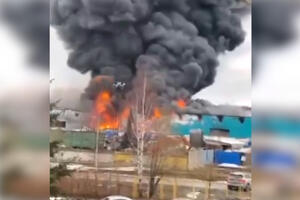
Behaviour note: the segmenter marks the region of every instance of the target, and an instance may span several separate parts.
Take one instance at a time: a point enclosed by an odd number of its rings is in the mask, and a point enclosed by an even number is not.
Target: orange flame
[[[154,108],[153,113],[153,118],[158,119],[162,117],[162,114],[159,108],[155,107],[157,108]]]
[[[95,103],[95,107],[98,118],[99,116],[99,121],[97,124],[97,128],[101,130],[106,129],[118,129],[119,125],[119,120],[115,110],[114,109],[112,105],[112,98],[110,92],[106,91],[102,91],[98,96]]]
[[[121,115],[121,119],[124,120],[124,119],[128,119],[128,118],[130,114],[130,108],[128,107],[126,107],[123,111]]]
[[[108,91],[103,91],[98,94],[98,95],[95,101],[93,113],[93,118],[91,121],[91,126],[99,130],[112,129],[118,129],[124,125],[124,127],[126,126],[124,122],[129,119],[130,111],[130,107],[125,107],[123,110],[119,111],[114,107],[112,100],[112,94]],[[150,118],[151,120],[160,119],[163,115],[161,110],[157,107],[154,107],[152,117]],[[183,101],[183,102],[185,106],[185,102]]]
[[[177,106],[180,108],[185,108],[186,106],[186,102],[184,100],[180,99],[177,101]]]
[[[111,96],[109,92],[103,91],[105,92],[101,92],[98,96],[96,100],[96,110],[98,114],[103,114],[101,113],[106,112],[107,108],[107,107],[111,102]]]

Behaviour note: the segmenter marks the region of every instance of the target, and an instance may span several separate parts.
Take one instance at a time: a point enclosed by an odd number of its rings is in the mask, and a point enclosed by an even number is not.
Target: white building
[[[53,128],[62,128],[62,129],[71,131],[72,130],[84,130],[88,129],[89,119],[90,114],[81,111],[70,109],[53,109],[50,114],[58,114],[57,120],[59,125],[56,127]]]

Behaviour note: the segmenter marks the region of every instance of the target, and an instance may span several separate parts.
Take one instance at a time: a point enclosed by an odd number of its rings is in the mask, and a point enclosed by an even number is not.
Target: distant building
[[[89,115],[90,117],[89,113],[86,113],[81,111],[70,109],[53,109],[50,114],[58,114],[56,122],[53,128],[59,128],[63,129],[67,131],[78,130],[84,130],[88,129]]]
[[[194,110],[188,114],[183,115],[179,118],[174,121],[173,126],[173,132],[182,135],[188,135],[194,130],[201,130],[204,135],[215,136],[229,137],[238,138],[251,138],[251,109],[246,107],[224,106],[212,106],[202,109],[206,112]]]

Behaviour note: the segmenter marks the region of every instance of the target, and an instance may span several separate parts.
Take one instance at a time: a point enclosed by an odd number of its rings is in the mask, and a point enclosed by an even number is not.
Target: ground
[[[79,200],[79,197],[86,198],[99,198],[111,195],[122,195],[137,199],[137,177],[135,171],[131,171],[131,168],[119,168],[124,170],[118,172],[113,168],[106,167],[98,170],[98,172],[92,167],[88,167],[80,165],[71,165],[75,171],[73,172],[72,176],[63,178],[59,181],[58,185],[62,192],[67,196],[72,196]],[[157,191],[153,199],[170,200],[178,198],[197,199],[201,200],[204,199],[207,193],[207,182],[191,178],[178,177],[174,176],[164,176],[161,181],[157,189]],[[211,200],[244,199],[250,199],[250,192],[234,191],[228,191],[226,181],[218,181],[211,184]],[[144,178],[143,184],[146,189],[147,181],[147,175]]]

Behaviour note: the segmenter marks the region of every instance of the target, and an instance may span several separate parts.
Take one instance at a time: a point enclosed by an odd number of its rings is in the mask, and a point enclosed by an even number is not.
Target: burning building
[[[154,116],[159,117],[164,109],[182,109],[189,106],[190,96],[213,83],[218,65],[218,54],[233,50],[243,42],[245,34],[241,27],[240,17],[232,12],[234,0],[199,1],[195,0],[188,1],[184,0],[124,0],[118,1],[96,0],[53,0],[51,4],[51,23],[63,40],[70,52],[68,60],[68,65],[82,73],[92,72],[92,80],[82,96],[95,102],[91,115],[102,117],[91,122],[101,129],[119,127],[123,116],[129,116],[128,106],[136,96],[133,90],[140,85],[140,76],[147,78],[147,86],[155,98],[151,98],[153,106],[149,112],[149,117]],[[111,77],[112,81],[103,80],[102,76]]]

